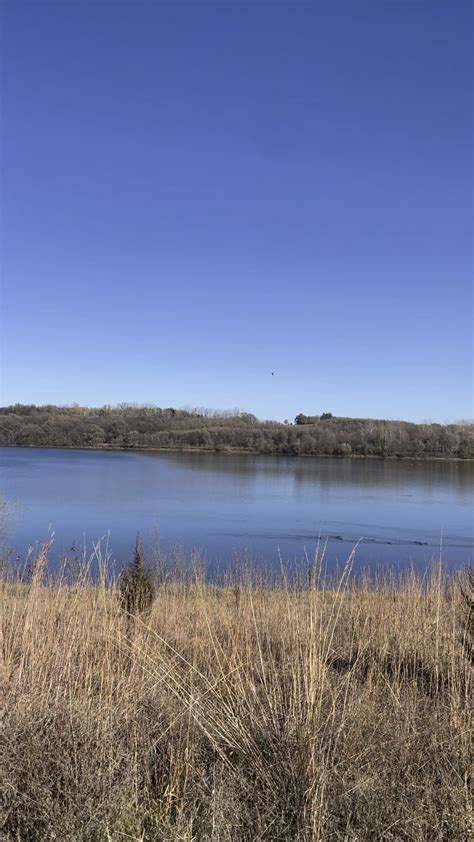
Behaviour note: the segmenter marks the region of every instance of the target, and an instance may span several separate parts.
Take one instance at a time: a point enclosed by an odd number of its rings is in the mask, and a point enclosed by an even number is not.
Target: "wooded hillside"
[[[411,422],[334,417],[329,413],[318,416],[297,415],[294,424],[259,420],[252,414],[238,411],[184,410],[125,404],[114,407],[89,408],[77,406],[39,406],[19,404],[0,408],[0,445],[103,448],[238,450],[261,453],[303,454],[348,456],[474,458],[474,424],[416,424]]]

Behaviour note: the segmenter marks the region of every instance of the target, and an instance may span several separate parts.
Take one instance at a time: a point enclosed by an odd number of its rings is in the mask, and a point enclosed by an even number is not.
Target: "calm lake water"
[[[412,562],[424,564],[439,556],[442,539],[442,557],[449,567],[474,560],[474,463],[457,462],[421,462],[193,453],[143,453],[0,448],[0,493],[14,508],[8,531],[8,545],[23,558],[29,543],[46,538],[51,527],[55,533],[55,556],[75,542],[77,547],[109,534],[109,545],[118,564],[131,555],[137,530],[145,543],[160,541],[161,548],[200,548],[213,564],[230,562],[237,552],[256,560],[278,561],[278,549],[285,561],[313,554],[319,537],[327,544],[326,557],[331,564],[344,562],[356,542],[362,539],[355,556],[358,567],[379,562],[405,566]]]

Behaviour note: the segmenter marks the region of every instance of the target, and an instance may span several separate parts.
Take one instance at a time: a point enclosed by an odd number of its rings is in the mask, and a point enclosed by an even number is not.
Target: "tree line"
[[[237,410],[222,412],[213,410],[164,408],[126,404],[96,408],[51,405],[43,406],[17,404],[0,408],[0,446],[37,446],[85,448],[184,449],[218,451],[235,450],[259,453],[426,458],[474,458],[474,425],[470,422],[454,424],[416,424],[411,422],[356,418],[335,417],[329,412],[319,416],[298,414],[293,423],[258,420],[255,415]]]

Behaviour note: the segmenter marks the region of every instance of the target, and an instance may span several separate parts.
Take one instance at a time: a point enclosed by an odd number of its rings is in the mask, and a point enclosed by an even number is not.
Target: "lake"
[[[379,563],[402,566],[424,564],[439,556],[441,542],[443,560],[449,567],[473,561],[474,463],[464,462],[417,462],[367,459],[267,456],[215,453],[112,452],[24,448],[0,448],[0,493],[14,512],[8,523],[7,545],[23,558],[30,543],[47,538],[49,528],[55,530],[54,557],[74,544],[79,547],[108,534],[113,557],[120,564],[130,556],[138,530],[145,544],[159,544],[165,550],[179,546],[200,549],[213,565],[230,563],[237,553],[256,560],[278,561],[278,552],[287,561],[314,553],[319,538],[327,543],[326,558],[330,565],[344,562],[358,540],[356,567]]]

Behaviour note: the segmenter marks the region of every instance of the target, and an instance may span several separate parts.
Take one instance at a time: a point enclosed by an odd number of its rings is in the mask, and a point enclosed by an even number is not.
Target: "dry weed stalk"
[[[297,576],[263,580],[245,567],[220,587],[207,583],[197,567],[175,566],[183,575],[163,576],[148,614],[124,613],[119,591],[98,544],[72,581],[65,565],[61,576],[47,577],[47,545],[39,548],[28,583],[3,581],[4,761],[4,835],[7,840],[216,840],[458,840],[464,842],[470,832],[469,741],[470,660],[466,657],[467,630],[466,607],[467,579],[460,584],[437,567],[427,581],[414,574],[353,580],[350,560],[336,582],[324,575],[323,552]],[[102,574],[92,579],[93,564]]]

